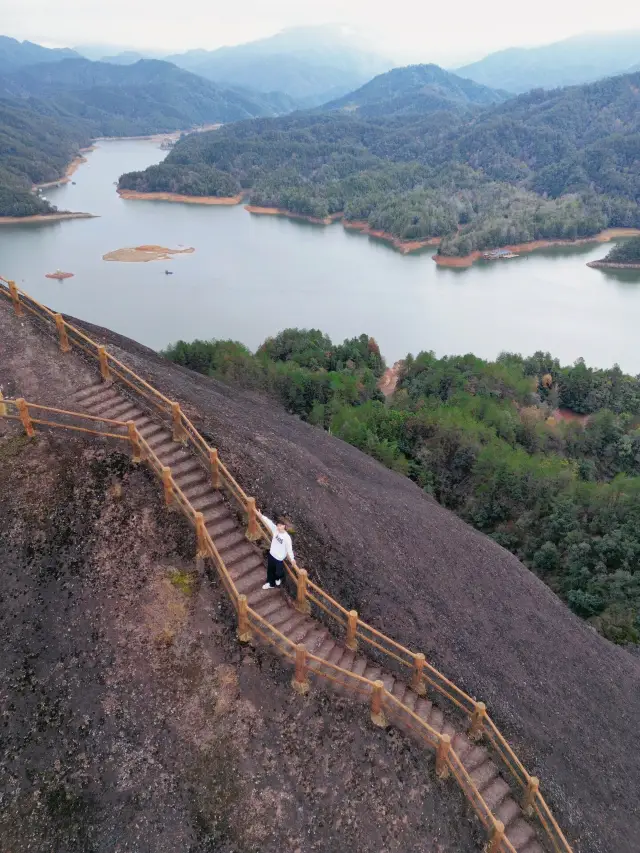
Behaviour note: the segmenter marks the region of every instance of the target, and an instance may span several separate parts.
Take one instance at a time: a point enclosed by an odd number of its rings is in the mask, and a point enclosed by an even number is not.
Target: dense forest
[[[612,263],[624,263],[636,265],[640,263],[640,236],[622,241],[611,249],[604,259],[605,262]]]
[[[640,227],[640,73],[550,92],[535,91],[490,108],[471,118],[441,111],[423,116],[403,116],[390,119],[366,119],[350,113],[296,114],[284,117],[241,122],[208,134],[183,140],[168,154],[167,167],[215,168],[228,173],[250,192],[250,202],[320,218],[342,211],[347,220],[359,220],[407,241],[442,235],[441,253],[462,256],[474,250],[539,239],[571,239],[591,235],[608,226]]]
[[[396,68],[375,77],[355,91],[324,105],[321,109],[325,111],[345,110],[357,112],[359,117],[370,117],[417,116],[444,110],[467,112],[476,107],[493,105],[507,100],[510,96],[501,91],[484,86],[447,71],[434,64],[421,64]]]
[[[243,92],[224,88],[165,62],[142,61],[126,67],[92,62],[82,59],[64,58],[59,61],[20,68],[0,77],[0,216],[22,216],[53,211],[51,207],[31,193],[32,184],[59,179],[80,148],[96,137],[138,135],[183,129],[200,124],[228,121],[259,115],[274,115],[291,107],[285,96]],[[196,181],[183,170],[178,179],[191,193],[200,194],[211,184],[211,174],[201,174]],[[236,183],[234,178],[217,176],[222,183]]]
[[[177,342],[163,353],[174,362],[206,374],[278,397],[289,411],[347,441],[412,480],[443,504],[518,556],[578,614],[615,643],[640,643],[640,377],[626,376],[618,367],[596,371],[580,361],[564,367],[548,353],[539,352],[528,358],[505,352],[493,363],[469,355],[437,359],[430,351],[405,359],[394,395],[386,401],[377,387],[385,365],[375,341],[364,335],[337,345],[319,331],[289,329],[264,342],[255,355],[241,344],[229,341]],[[569,419],[559,416],[564,409],[576,414]]]

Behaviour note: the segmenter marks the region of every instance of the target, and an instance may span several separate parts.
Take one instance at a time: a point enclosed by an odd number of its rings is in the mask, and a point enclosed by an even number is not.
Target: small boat
[[[497,249],[489,251],[483,253],[481,257],[485,260],[489,260],[508,259],[514,258],[519,256],[518,255],[508,250],[500,249]]]
[[[165,270],[165,275],[172,275],[173,273],[173,271],[167,270]]]

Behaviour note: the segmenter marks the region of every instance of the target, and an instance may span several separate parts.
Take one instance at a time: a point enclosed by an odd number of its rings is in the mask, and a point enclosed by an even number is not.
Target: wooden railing
[[[436,750],[436,773],[441,777],[452,773],[489,835],[488,851],[515,851],[500,821],[495,818],[453,747],[448,736],[440,734],[384,688],[382,681],[373,682],[309,653],[302,645],[298,646],[248,606],[246,596],[239,594],[230,574],[205,527],[202,514],[197,512],[132,422],[126,423],[40,406],[20,400],[0,400],[0,415],[21,420],[27,435],[32,436],[36,425],[67,428],[129,442],[135,461],[145,460],[162,482],[167,505],[177,505],[196,530],[199,554],[210,558],[237,613],[239,639],[245,643],[254,634],[296,665],[293,686],[302,693],[308,689],[308,673],[370,698],[372,720],[380,726],[393,719],[418,736],[422,742]],[[530,775],[485,709],[485,704],[472,698],[427,661],[423,653],[411,651],[360,619],[356,611],[348,610],[307,577],[307,572],[288,559],[285,564],[289,581],[294,585],[297,610],[314,612],[345,633],[346,646],[353,649],[360,643],[406,674],[413,690],[423,696],[429,687],[470,718],[468,736],[475,740],[484,737],[522,791],[522,808],[527,817],[537,816],[544,835],[556,853],[573,853],[570,846],[539,789],[538,779]],[[10,300],[18,314],[28,311],[56,335],[63,353],[75,347],[98,362],[103,381],[117,381],[170,423],[174,439],[190,447],[207,468],[214,488],[223,488],[246,519],[248,539],[270,542],[271,534],[257,512],[255,499],[246,494],[219,457],[218,451],[210,446],[176,402],[170,400],[73,325],[17,288],[15,284],[0,277],[0,296]]]

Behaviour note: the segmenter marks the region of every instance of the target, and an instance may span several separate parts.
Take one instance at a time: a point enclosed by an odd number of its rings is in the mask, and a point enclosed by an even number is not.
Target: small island
[[[640,270],[640,236],[626,240],[613,247],[605,257],[601,260],[589,262],[587,266],[598,269],[635,269]]]

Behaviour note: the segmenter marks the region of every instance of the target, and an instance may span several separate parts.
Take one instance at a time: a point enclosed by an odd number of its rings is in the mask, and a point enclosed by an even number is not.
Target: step
[[[89,410],[93,409],[97,406],[109,399],[116,399],[120,396],[117,390],[112,386],[103,384],[103,385],[95,387],[94,393],[85,396],[82,401],[83,406]]]
[[[248,595],[249,591],[257,589],[266,582],[266,572],[264,568],[256,565],[251,572],[247,572],[244,576],[238,579],[232,577],[234,581],[236,588],[240,594]]]
[[[230,515],[227,511],[226,515],[222,515],[213,523],[206,524],[209,533],[213,540],[217,543],[218,538],[222,537],[231,532],[232,530],[237,529],[237,520]]]
[[[415,713],[415,708],[419,698],[418,694],[411,690],[407,690],[402,701],[405,706],[411,711]]]
[[[120,413],[126,412],[132,410],[137,413],[142,414],[139,408],[130,400],[118,395],[113,399],[109,399],[105,401],[101,402],[97,405],[92,406],[92,410],[97,414],[111,419],[122,420]]]
[[[468,773],[471,773],[471,771],[482,764],[487,758],[488,754],[486,748],[477,746],[474,746],[462,759],[463,764]]]
[[[180,486],[183,490],[192,485],[198,483],[206,483],[209,488],[212,488],[210,478],[204,470],[197,464],[190,469],[176,472],[177,471],[172,471],[173,478]]]
[[[489,809],[493,812],[504,800],[510,793],[510,787],[506,781],[501,777],[497,775],[485,788],[481,790],[482,797]]]
[[[539,842],[534,839],[523,847],[519,848],[518,853],[547,853],[543,847]]]
[[[332,636],[328,632],[322,643],[314,653],[316,657],[326,660],[327,656],[331,653],[336,644]],[[314,667],[319,665],[313,663]]]
[[[519,804],[513,799],[509,797],[496,807],[494,813],[495,817],[503,823],[507,827],[522,814]]]
[[[415,711],[416,715],[426,722],[430,715],[433,706],[431,702],[427,698],[421,697],[417,700]]]
[[[381,668],[372,664],[368,663],[364,673],[364,677],[370,681],[374,682],[380,678],[382,672]]]
[[[444,724],[444,715],[442,711],[437,706],[433,705],[429,716],[427,720],[428,725],[433,729],[440,733]]]
[[[207,511],[215,507],[223,504],[223,499],[219,492],[211,490],[195,497],[190,499],[190,502],[193,508],[197,511],[201,511],[206,516]]]
[[[470,775],[477,788],[481,791],[489,785],[499,774],[499,770],[495,763],[487,757],[486,761],[470,771]]]
[[[452,744],[454,749],[462,761],[467,754],[468,754],[473,747],[472,743],[464,733],[457,733],[453,739]]]
[[[104,387],[101,381],[94,384],[85,387],[73,393],[71,399],[77,402],[82,401],[91,396],[95,393],[100,389]]]
[[[145,423],[141,423],[137,426],[138,430],[145,440],[149,443],[149,440],[159,433],[166,434],[166,428],[148,416]]]
[[[362,656],[358,656],[355,661],[352,670],[356,675],[364,677],[365,671],[368,665],[368,661],[366,657]]]
[[[356,652],[347,648],[345,648],[342,655],[337,662],[337,666],[352,673],[352,668],[354,664],[356,657]]]
[[[136,417],[140,412],[140,411],[136,406],[129,406],[127,409],[119,411],[115,414],[109,412],[105,413],[103,411],[102,416],[110,419],[117,420],[127,423],[132,420],[135,425]]]
[[[325,634],[319,628],[313,619],[309,618],[296,628],[288,635],[292,642],[305,645],[306,651],[312,653],[311,646],[314,642],[319,641]]]
[[[395,678],[391,693],[400,702],[404,704],[405,697],[409,691],[408,685],[404,682]]]
[[[214,526],[223,518],[227,517],[229,513],[227,506],[223,503],[222,498],[206,510],[203,514],[206,527]]]
[[[244,530],[238,527],[234,524],[233,529],[229,531],[215,540],[216,547],[226,563],[226,553],[235,550],[241,544],[245,544],[253,548],[252,544],[246,537]]]
[[[182,492],[189,500],[193,504],[196,499],[211,494],[218,494],[213,491],[210,482],[206,479],[203,478],[198,481],[186,484],[184,488],[180,487]]]
[[[245,559],[238,563],[235,563],[229,571],[235,583],[239,584],[257,571],[260,573],[260,576],[266,579],[266,569],[263,561],[260,555],[252,553]]]
[[[506,831],[506,837],[518,851],[535,838],[535,829],[521,817],[519,817],[510,824]]]
[[[163,428],[159,431],[152,434],[148,437],[143,436],[154,453],[158,458],[163,459],[169,456],[177,446],[170,434],[165,432]]]
[[[289,614],[287,620],[283,623],[277,624],[271,623],[283,634],[294,643],[292,635],[302,627],[308,625],[308,622],[312,621],[306,614],[302,614],[296,611],[292,608],[288,606]]]
[[[249,540],[243,539],[231,548],[225,550],[225,554],[221,555],[228,570],[236,563],[240,561],[250,554],[254,552],[254,546]]]
[[[172,469],[172,473],[178,469],[178,467],[187,463],[191,465],[195,462],[197,465],[197,460],[182,447],[176,444],[174,450],[163,455],[163,464]]]
[[[316,625],[317,630],[313,637],[310,637],[307,646],[307,650],[312,654],[319,656],[319,652],[327,641],[330,639],[330,634],[326,629]]]
[[[195,470],[199,470],[204,474],[206,473],[200,464],[198,459],[180,448],[177,448],[177,453],[171,454],[171,456],[177,456],[178,453],[184,457],[168,464],[171,468],[174,479],[179,475],[188,474]],[[164,458],[167,460],[168,456]]]
[[[283,610],[289,610],[281,595],[274,590],[270,590],[267,598],[252,607],[260,616],[273,626],[273,619]]]
[[[442,727],[441,732],[442,735],[447,735],[450,737],[452,744],[457,732],[456,728],[449,721],[445,720]]]

